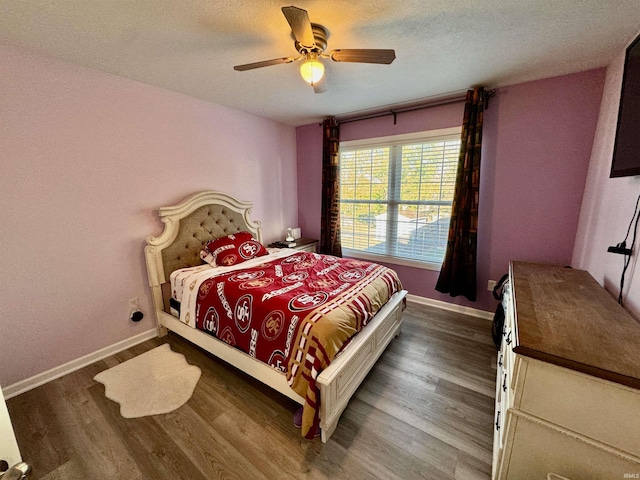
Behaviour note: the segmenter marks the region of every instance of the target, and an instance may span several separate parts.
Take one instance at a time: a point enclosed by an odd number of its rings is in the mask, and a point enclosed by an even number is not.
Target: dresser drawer
[[[516,406],[520,410],[638,457],[640,457],[640,396],[637,391],[628,387],[533,359],[522,359],[528,364],[520,404]]]
[[[514,435],[509,446],[505,447],[504,459],[508,458],[508,462],[501,465],[499,478],[513,480],[545,479],[551,471],[570,479],[582,480],[635,478],[624,475],[634,475],[639,471],[640,465],[632,461],[613,455],[579,439],[563,433],[549,426],[521,416],[512,415],[510,420],[513,424]]]

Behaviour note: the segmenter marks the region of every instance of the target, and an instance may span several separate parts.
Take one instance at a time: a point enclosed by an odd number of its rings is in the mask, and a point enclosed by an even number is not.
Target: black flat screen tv
[[[640,36],[627,48],[625,61],[617,128],[610,177],[619,177],[640,175]]]

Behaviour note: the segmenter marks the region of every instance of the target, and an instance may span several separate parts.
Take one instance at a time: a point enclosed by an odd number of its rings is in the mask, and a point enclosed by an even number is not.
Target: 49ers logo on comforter
[[[338,277],[341,281],[346,282],[356,282],[364,278],[366,274],[364,270],[359,268],[356,268],[340,274]]]
[[[203,329],[215,335],[218,331],[219,322],[219,318],[216,309],[212,307],[207,310],[202,322]]]
[[[234,316],[235,324],[241,333],[245,333],[248,329],[250,325],[252,313],[252,308],[253,298],[251,294],[246,294],[241,297],[237,302],[234,311]]]
[[[285,321],[283,312],[279,310],[270,313],[264,320],[262,324],[261,332],[264,338],[268,340],[272,341],[278,337],[283,330]]]
[[[311,293],[304,293],[296,296],[290,301],[288,306],[290,311],[295,312],[306,310],[317,307],[321,305],[326,302],[329,297],[329,294],[323,291]]]

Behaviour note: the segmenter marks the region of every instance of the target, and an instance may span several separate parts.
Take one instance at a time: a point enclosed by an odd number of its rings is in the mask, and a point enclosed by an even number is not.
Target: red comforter
[[[318,375],[333,359],[354,334],[361,330],[382,305],[396,292],[401,290],[401,284],[395,272],[387,267],[367,262],[305,252],[300,252],[289,256],[237,271],[219,275],[204,281],[200,287],[196,309],[196,327],[214,336],[285,373],[293,390],[304,398],[302,434],[312,439],[318,427],[319,391],[315,381]]]

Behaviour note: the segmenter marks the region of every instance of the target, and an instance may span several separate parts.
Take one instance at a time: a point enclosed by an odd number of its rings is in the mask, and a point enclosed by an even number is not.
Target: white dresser
[[[0,389],[0,462],[6,462],[1,464],[5,466],[5,468],[0,468],[0,473],[3,473],[7,467],[10,467],[20,462],[21,460],[20,452],[17,444],[13,429],[5,402],[1,388]]]
[[[504,299],[506,317],[501,349],[498,355],[494,436],[493,479],[545,479],[551,473],[575,480],[640,478],[640,325],[587,272],[568,268],[512,261]]]

